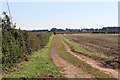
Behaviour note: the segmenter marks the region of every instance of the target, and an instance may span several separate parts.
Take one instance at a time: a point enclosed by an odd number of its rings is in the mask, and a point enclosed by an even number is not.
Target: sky
[[[118,24],[118,2],[114,0],[109,0],[110,2],[104,0],[104,2],[96,2],[100,0],[98,0],[95,2],[94,2],[95,0],[88,2],[87,0],[83,2],[82,0],[80,1],[82,2],[78,2],[78,0],[76,0],[76,2],[66,0],[66,2],[63,1],[59,2],[54,2],[54,0],[51,0],[51,2],[48,2],[45,0],[46,2],[38,1],[30,1],[32,2],[25,0],[27,2],[21,2],[18,0],[18,2],[14,0],[10,2],[9,3],[10,10],[11,12],[11,16],[13,17],[13,21],[17,23],[17,28],[26,29],[24,30],[41,29],[50,29],[54,27],[57,28],[63,28],[61,29],[69,28],[73,29],[90,28],[100,28],[110,26],[117,26]],[[7,7],[6,2],[2,2],[2,8],[1,12],[4,11],[8,11]],[[59,1],[61,0],[57,0]]]
[[[32,2],[118,2],[120,0],[8,0],[10,2],[29,2],[27,1]],[[5,2],[6,0],[0,0],[0,1]]]

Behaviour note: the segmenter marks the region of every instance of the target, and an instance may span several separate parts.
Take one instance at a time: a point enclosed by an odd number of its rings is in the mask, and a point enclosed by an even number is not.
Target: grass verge
[[[10,74],[5,74],[4,73],[3,78],[37,78],[38,76],[40,77],[44,75],[44,74],[48,74],[58,77],[58,78],[62,76],[61,75],[58,70],[57,68],[52,61],[50,55],[51,41],[52,43],[53,36],[51,36],[51,37],[48,44],[44,49],[40,50],[34,54],[30,57],[29,56],[29,61],[24,63],[18,64],[18,66],[17,64],[18,68],[14,68],[13,71],[15,71]]]
[[[106,67],[106,68],[111,68],[111,69],[119,69],[120,67],[119,67],[119,64],[120,64],[120,59],[118,58],[115,59],[115,58],[114,58],[104,55],[103,53],[100,53],[100,52],[94,52],[97,53],[97,54],[92,53],[88,51],[83,50],[79,46],[80,44],[77,43],[66,38],[64,36],[61,35],[62,38],[66,44],[67,43],[67,45],[69,45],[70,46],[72,51],[79,53],[79,54],[82,54],[95,60],[98,61],[102,63],[102,66]],[[84,36],[84,35],[86,36],[86,35],[93,35],[97,37],[97,35],[96,34],[72,34],[72,35],[83,35]],[[69,35],[69,34],[66,34],[66,35]],[[103,35],[101,35],[102,37]],[[71,35],[71,34],[70,35]]]
[[[97,55],[96,55],[89,53],[86,52],[81,50],[80,49],[77,43],[74,42],[67,39],[61,35],[62,38],[65,42],[66,43],[71,47],[71,50],[82,54],[86,56],[90,57],[96,60],[109,61],[113,60],[112,59],[108,57],[107,57],[104,55],[99,55],[101,54]]]
[[[110,76],[102,72],[97,69],[90,66],[90,65],[79,59],[74,56],[66,51],[64,46],[61,41],[59,36],[57,36],[56,39],[57,43],[58,42],[57,46],[57,50],[59,50],[58,53],[60,57],[61,57],[75,66],[79,67],[80,68],[85,72],[94,76],[94,78],[110,78]]]
[[[95,56],[92,54],[90,54],[80,50],[76,43],[67,39],[61,35],[62,38],[65,42],[66,43],[70,46],[72,50],[76,52],[81,53],[90,57]]]

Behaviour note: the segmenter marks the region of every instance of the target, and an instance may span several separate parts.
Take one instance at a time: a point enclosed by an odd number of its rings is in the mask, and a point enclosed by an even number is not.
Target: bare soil
[[[96,61],[93,59],[88,57],[76,52],[73,52],[68,45],[64,42],[62,43],[64,44],[66,51],[67,51],[79,59],[85,62],[95,68],[98,69],[103,72],[113,77],[114,78],[118,78],[118,70],[109,68],[105,68],[99,65],[102,65],[100,62]]]
[[[65,35],[66,39],[67,37],[68,39],[73,41],[79,44],[80,49],[90,52],[93,54],[103,54],[107,56],[107,57],[114,58],[118,58],[119,51],[118,46],[118,35],[116,34],[112,35],[114,34],[80,34],[78,35]]]
[[[97,58],[94,57],[94,58],[102,63],[102,67],[103,66],[107,68],[116,69],[120,69],[120,65],[119,67],[120,63],[119,58],[120,58],[119,54],[119,50],[118,45],[120,45],[118,42],[118,34],[81,34],[77,35],[65,35],[66,38],[72,41],[77,43],[81,51],[87,52],[88,53],[93,54],[97,56]]]
[[[87,74],[80,69],[74,66],[65,60],[60,57],[57,52],[58,51],[57,48],[57,42],[55,40],[55,36],[52,44],[51,55],[52,59],[56,66],[60,69],[60,73],[62,73],[63,74],[65,78],[91,78],[93,77],[89,74]]]

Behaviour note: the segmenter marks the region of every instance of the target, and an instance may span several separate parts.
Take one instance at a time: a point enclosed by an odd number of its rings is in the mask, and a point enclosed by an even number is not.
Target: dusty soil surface
[[[59,56],[57,52],[57,42],[55,40],[55,36],[54,39],[52,46],[53,45],[51,52],[51,56],[53,61],[57,67],[59,67],[61,73],[67,78],[91,78],[93,77],[89,74],[87,74],[80,69],[74,66],[60,57]]]
[[[108,68],[104,68],[100,66],[102,64],[100,62],[93,60],[95,59],[89,58],[79,53],[71,51],[70,47],[63,41],[62,41],[65,47],[66,51],[67,51],[76,57],[90,65],[95,68],[98,69],[103,72],[115,78],[118,78],[118,70],[116,70]]]
[[[105,56],[112,59],[118,59],[119,55],[118,57],[119,51],[118,44],[119,46],[118,39],[118,34],[80,34],[78,35],[65,35],[66,38],[79,44],[80,49],[83,51],[88,52],[95,55],[103,54]]]

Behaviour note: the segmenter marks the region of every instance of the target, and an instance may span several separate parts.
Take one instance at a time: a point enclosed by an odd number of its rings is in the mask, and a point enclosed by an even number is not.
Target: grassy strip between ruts
[[[107,59],[107,61],[112,60],[112,59],[103,55],[97,55],[91,54],[81,50],[80,49],[78,46],[78,44],[74,42],[67,39],[61,35],[62,38],[65,42],[66,43],[71,47],[71,50],[82,54],[86,56],[90,57],[96,60],[99,60],[97,59],[106,61]]]
[[[16,65],[19,66],[16,70],[15,67],[13,70],[14,72],[10,74],[7,74],[3,75],[3,78],[37,78],[39,75],[39,78],[45,74],[47,75],[48,74],[55,76],[59,78],[63,76],[59,73],[59,72],[57,68],[53,62],[52,61],[50,57],[51,41],[52,43],[53,36],[51,36],[50,40],[47,46],[43,49],[37,52],[30,57],[28,62],[27,62],[20,64]]]
[[[85,55],[90,56],[88,57],[94,56],[94,55],[86,53],[86,52],[81,51],[77,45],[78,44],[76,44],[73,42],[67,39],[61,35],[62,39],[70,46],[72,50],[76,52],[83,53]]]
[[[59,50],[58,53],[60,56],[61,57],[75,66],[79,67],[81,69],[85,72],[94,76],[94,78],[112,78],[110,76],[102,72],[97,69],[92,67],[88,64],[82,61],[71,54],[66,51],[65,48],[60,39],[60,36],[57,36],[56,39],[57,43],[58,42],[57,46],[57,50]]]

